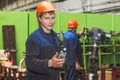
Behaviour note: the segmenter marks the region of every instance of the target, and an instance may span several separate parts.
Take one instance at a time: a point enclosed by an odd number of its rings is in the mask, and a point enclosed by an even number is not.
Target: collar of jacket
[[[54,37],[55,34],[53,30],[52,29],[50,33],[43,32],[45,31],[43,29],[40,25],[39,29],[42,35],[46,38],[47,38],[48,33],[49,35],[53,35]]]

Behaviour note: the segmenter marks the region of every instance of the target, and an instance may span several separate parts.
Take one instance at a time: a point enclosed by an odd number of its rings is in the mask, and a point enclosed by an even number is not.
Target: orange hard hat
[[[79,26],[78,22],[74,19],[70,19],[72,20],[68,21],[68,28],[73,28]]]
[[[38,14],[42,12],[55,11],[55,7],[52,5],[53,4],[47,1],[43,1],[39,3],[36,10],[36,14]]]

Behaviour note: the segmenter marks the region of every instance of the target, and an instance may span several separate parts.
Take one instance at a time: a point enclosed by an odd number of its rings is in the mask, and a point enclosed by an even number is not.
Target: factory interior
[[[79,40],[81,45],[82,51],[82,67],[79,71],[80,76],[78,80],[120,80],[120,0],[45,0],[51,2],[55,7],[55,15],[56,21],[53,29],[57,34],[60,41],[60,46],[62,49],[63,45],[63,34],[68,30],[67,28],[67,24],[70,19],[75,19],[79,22],[79,27],[77,28],[77,32],[81,31],[82,27],[85,27],[85,31],[83,35],[81,36]],[[29,80],[26,78],[27,72],[27,67],[25,61],[26,49],[25,45],[28,37],[32,32],[38,28],[38,24],[36,16],[36,9],[38,5],[42,0],[0,0],[0,80]],[[13,60],[13,64],[11,65],[7,65],[5,68],[2,64],[2,61],[7,61],[8,57],[7,54],[11,55]],[[64,80],[64,65],[61,69],[60,74],[62,78],[59,80]],[[98,34],[94,34],[94,30],[96,29],[100,30],[99,34],[102,35],[103,36],[97,36],[99,38],[95,38]],[[97,75],[97,78],[91,78],[90,74],[95,75]],[[97,48],[93,41],[94,40],[97,44]]]

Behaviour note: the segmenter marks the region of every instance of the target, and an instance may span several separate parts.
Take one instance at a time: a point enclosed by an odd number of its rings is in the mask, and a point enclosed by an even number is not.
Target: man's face
[[[43,15],[39,18],[41,23],[41,27],[42,27],[44,31],[49,33],[51,30],[51,28],[52,30],[55,23],[55,13],[53,12],[45,12],[47,13],[43,13]]]
[[[72,30],[75,34],[77,31],[77,27],[73,27],[75,28],[72,28]]]

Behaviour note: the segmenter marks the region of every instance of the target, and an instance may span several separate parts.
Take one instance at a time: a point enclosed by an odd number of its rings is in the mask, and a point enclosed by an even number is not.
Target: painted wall
[[[17,54],[17,63],[18,63],[22,56],[22,52],[26,51],[25,50],[25,42],[28,36],[29,35],[37,28],[38,28],[37,20],[36,18],[36,14],[33,12],[6,12],[0,11],[0,48],[3,48],[2,30],[2,25],[15,25],[16,42]],[[101,14],[91,14],[75,13],[56,13],[56,23],[54,27],[54,29],[58,34],[61,31],[65,32],[67,29],[67,24],[68,20],[73,19],[73,18],[77,20],[80,25],[80,27],[78,27],[78,31],[80,31],[83,26],[88,27],[86,28],[98,27],[104,30],[110,32],[108,31],[113,30],[117,32],[120,32],[119,25],[120,27],[120,15]]]
[[[104,14],[100,15],[102,14],[87,14],[87,26],[89,26],[89,28],[96,27],[98,27],[104,30],[105,31],[109,31],[114,29],[112,29],[113,25],[113,22],[112,15],[107,14],[109,15]]]
[[[21,59],[22,55],[22,54],[25,50],[25,41],[28,35],[27,33],[28,31],[28,13],[26,12],[0,12],[0,48],[3,49],[3,42],[2,29],[2,25],[15,25],[15,31],[16,43],[17,57],[17,62]]]

